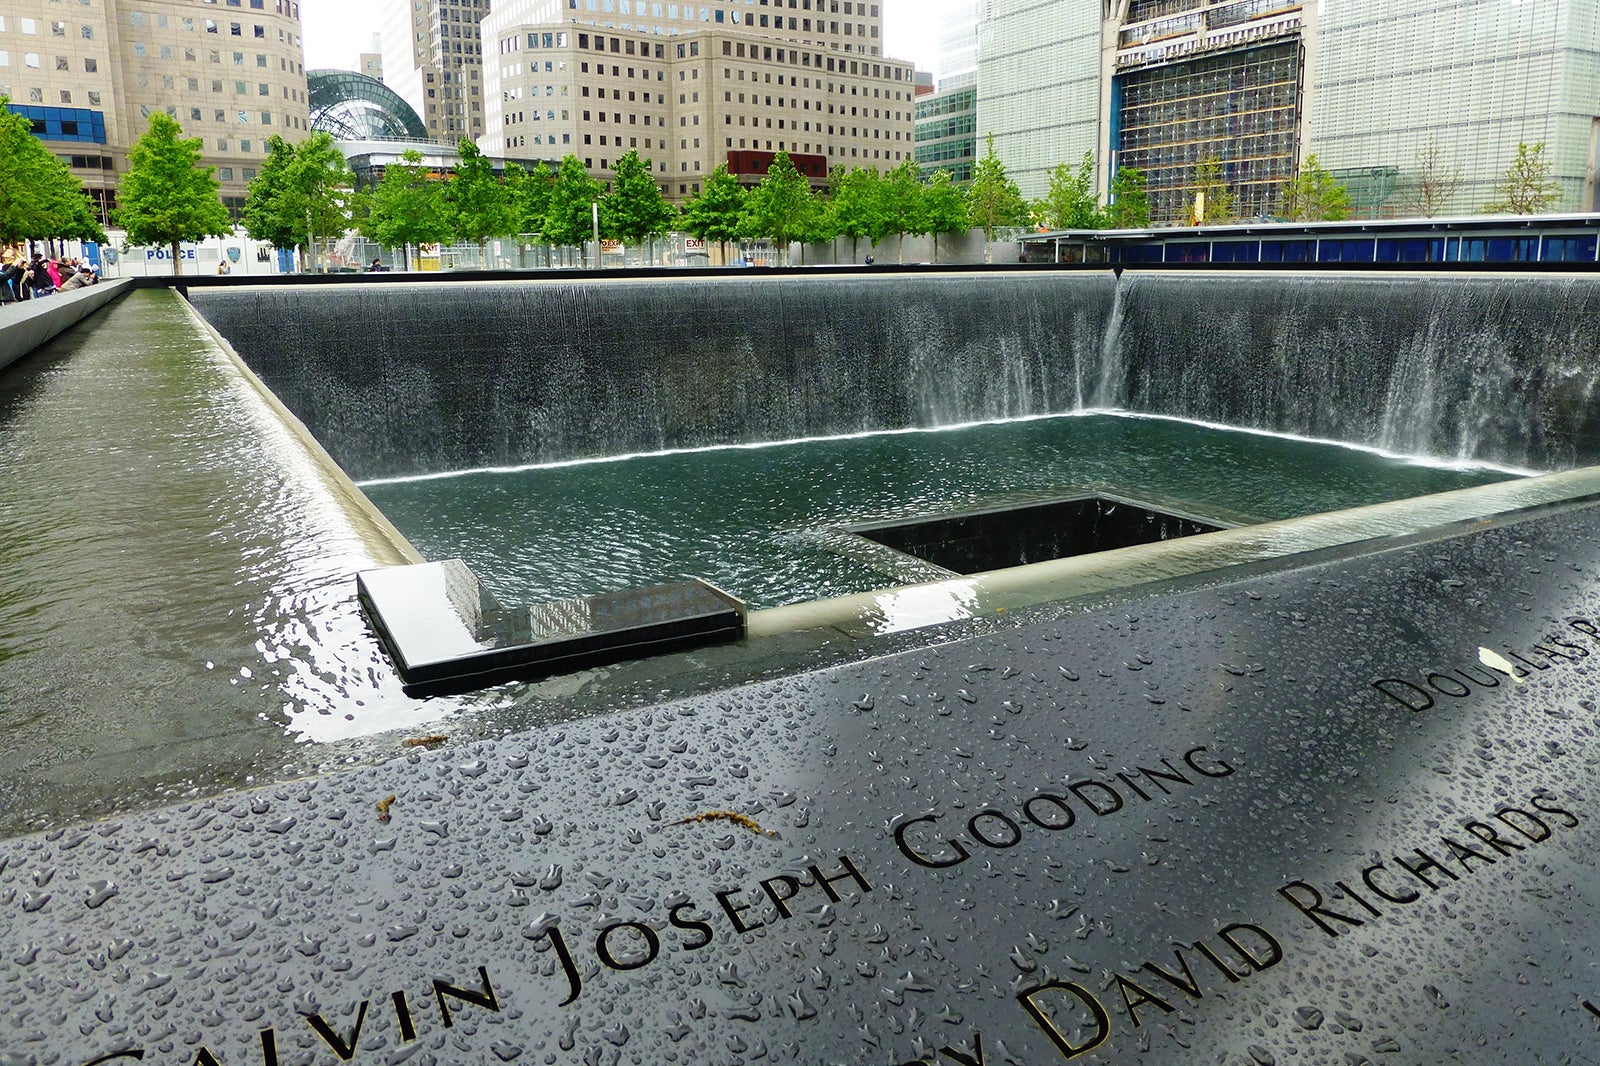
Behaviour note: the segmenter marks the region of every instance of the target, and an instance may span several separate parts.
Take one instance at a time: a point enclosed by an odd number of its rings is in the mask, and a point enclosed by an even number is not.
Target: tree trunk
[[[170,252],[174,265],[174,274],[181,275],[180,242],[175,241],[170,244]]]

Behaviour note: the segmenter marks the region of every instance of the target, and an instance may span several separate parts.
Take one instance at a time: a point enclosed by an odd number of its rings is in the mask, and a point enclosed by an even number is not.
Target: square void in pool
[[[1167,510],[1137,500],[1106,494],[1087,494],[1041,502],[960,512],[899,522],[848,527],[852,533],[957,574],[971,574],[1233,528],[1237,523]]]

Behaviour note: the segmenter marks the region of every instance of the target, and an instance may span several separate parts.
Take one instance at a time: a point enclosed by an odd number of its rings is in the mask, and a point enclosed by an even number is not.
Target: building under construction
[[[1185,217],[1210,176],[1220,183],[1235,218],[1279,214],[1285,183],[1294,178],[1300,129],[1302,50],[1297,36],[1289,37],[1252,47],[1206,52],[1175,62],[1132,61],[1114,78],[1110,144],[1114,146],[1115,164],[1143,172],[1154,217],[1169,221]],[[1209,12],[1197,11],[1195,17],[1206,18]],[[1209,195],[1219,195],[1215,182]],[[1141,33],[1141,27],[1123,33]]]

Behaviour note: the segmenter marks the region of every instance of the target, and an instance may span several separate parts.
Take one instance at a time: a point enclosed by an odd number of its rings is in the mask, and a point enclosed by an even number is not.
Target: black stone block
[[[460,692],[512,680],[524,680],[676,650],[738,640],[744,633],[745,604],[699,579],[520,607],[504,608],[461,560],[452,560],[368,571],[357,575],[359,600],[366,616],[390,654],[409,692],[420,695]]]

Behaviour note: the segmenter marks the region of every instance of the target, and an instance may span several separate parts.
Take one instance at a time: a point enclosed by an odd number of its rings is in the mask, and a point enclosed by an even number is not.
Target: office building
[[[970,181],[977,155],[977,83],[979,4],[974,0],[960,0],[946,8],[941,26],[937,92],[917,98],[915,113],[915,151],[920,171],[926,179],[939,170],[947,170],[955,182]]]
[[[662,191],[675,202],[694,196],[718,164],[751,184],[761,179],[776,151],[788,151],[800,171],[821,186],[832,167],[862,166],[887,171],[913,155],[914,70],[910,63],[882,56],[880,4],[851,0],[720,0],[694,5],[638,0],[510,0],[497,4],[482,23],[489,111],[480,145],[487,154],[558,159],[570,153],[582,159],[593,176],[608,181],[616,160],[631,149],[652,162]]]
[[[997,150],[1027,196],[1043,194],[1051,167],[1093,154],[1103,190],[1117,165],[1144,172],[1156,221],[1179,221],[1192,203],[1198,167],[1214,160],[1242,218],[1281,213],[1284,187],[1311,153],[1350,188],[1357,212],[1386,217],[1412,212],[1425,149],[1433,149],[1435,174],[1449,180],[1444,212],[1471,213],[1490,203],[1519,143],[1542,144],[1560,193],[1559,210],[1594,210],[1596,131],[1600,126],[1600,73],[1592,59],[1600,47],[1600,0],[1510,3],[1493,0],[1340,0],[1336,3],[1288,0],[1069,0],[1044,7],[1021,0],[989,0],[980,31],[978,136],[994,133]]]
[[[117,179],[126,170],[128,147],[144,133],[153,112],[163,111],[180,123],[186,136],[201,138],[204,163],[215,166],[224,202],[236,213],[275,133],[295,142],[308,134],[307,99],[298,0],[102,0],[70,4],[55,0],[9,0],[0,14],[0,94],[10,98],[10,109],[32,119],[36,136],[71,166],[105,219],[114,202]]]
[[[489,0],[384,0],[384,14],[381,32],[381,69],[384,82],[410,103],[423,120],[433,141],[454,144],[464,137],[475,140],[483,134],[485,115],[482,56],[479,24],[489,10]]]

